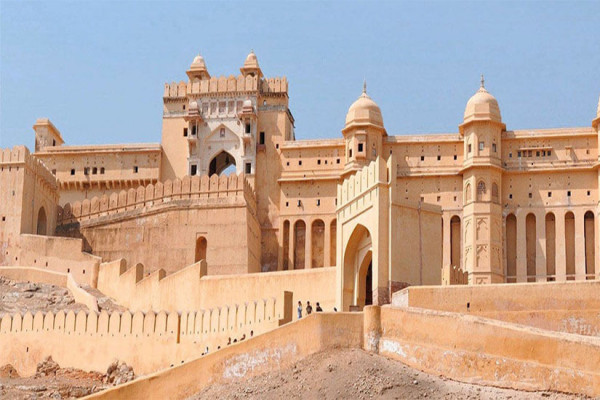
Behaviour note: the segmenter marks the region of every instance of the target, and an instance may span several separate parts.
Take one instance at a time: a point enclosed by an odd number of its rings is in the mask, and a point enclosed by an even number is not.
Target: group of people
[[[302,318],[303,309],[302,302],[298,300],[298,304],[297,311],[298,319]],[[307,316],[311,314],[313,310],[313,308],[309,301],[307,301],[305,311]],[[315,311],[318,312],[323,312],[323,310],[320,305],[317,301]],[[337,310],[334,306],[333,312],[337,312]]]

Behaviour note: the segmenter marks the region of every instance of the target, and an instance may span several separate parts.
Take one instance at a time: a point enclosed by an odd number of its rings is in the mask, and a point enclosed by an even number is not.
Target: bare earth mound
[[[548,392],[527,392],[466,384],[444,379],[424,373],[382,356],[372,354],[356,349],[339,349],[319,353],[300,361],[290,368],[268,373],[245,380],[239,380],[211,386],[188,400],[207,399],[238,399],[242,398],[265,399],[361,399],[377,398],[388,399],[414,399],[418,398],[437,399],[563,399],[583,398]]]

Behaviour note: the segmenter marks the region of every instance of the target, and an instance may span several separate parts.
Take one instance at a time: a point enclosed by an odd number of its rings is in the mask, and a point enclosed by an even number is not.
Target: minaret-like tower
[[[382,145],[383,137],[387,135],[383,122],[381,111],[379,107],[367,94],[365,81],[363,85],[363,91],[361,95],[350,107],[346,116],[345,128],[342,131],[346,145],[346,158],[345,171],[347,172],[356,170],[373,161],[382,153]]]
[[[208,71],[204,59],[199,53],[194,59],[190,67],[186,72],[191,82],[197,80],[210,79],[210,75]]]
[[[244,66],[240,68],[240,71],[244,77],[249,75],[254,77],[255,76],[260,79],[263,75],[258,63],[257,57],[252,49],[244,62]]]
[[[50,120],[46,118],[41,118],[36,120],[36,122],[33,127],[35,134],[35,152],[41,151],[45,148],[50,147],[60,146],[65,143],[60,133]]]
[[[502,233],[501,182],[502,176],[501,153],[501,134],[505,130],[497,100],[485,88],[482,74],[480,88],[469,100],[466,106],[463,123],[459,127],[459,131],[464,140],[463,189],[463,264],[469,275],[469,284],[501,283],[505,281],[502,263]]]

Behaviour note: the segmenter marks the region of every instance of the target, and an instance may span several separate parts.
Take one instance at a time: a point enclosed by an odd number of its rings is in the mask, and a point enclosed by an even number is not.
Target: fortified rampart
[[[125,258],[132,264],[141,263],[150,267],[152,272],[162,268],[170,273],[204,258],[209,262],[208,274],[229,274],[255,272],[260,272],[260,230],[256,215],[256,201],[253,189],[243,175],[214,176],[187,176],[182,179],[169,180],[101,197],[65,205],[59,212],[57,234],[67,236],[83,237],[87,250],[107,260]]]
[[[0,264],[6,262],[7,248],[17,242],[21,233],[36,233],[45,235],[53,232],[56,225],[56,209],[58,201],[57,180],[41,161],[32,156],[26,146],[16,146],[11,149],[1,149],[0,154]]]
[[[231,75],[229,76],[212,77],[209,79],[197,80],[187,83],[183,81],[179,82],[166,83],[163,98],[184,98],[188,96],[211,94],[241,92],[254,92],[260,89],[261,93],[287,93],[288,89],[287,77],[279,77],[260,79],[256,76],[247,75],[246,77],[241,75],[235,76]]]
[[[399,308],[388,306],[366,306],[364,313],[317,313],[250,340],[169,369],[90,396],[89,399],[185,399],[212,384],[228,382],[287,367],[312,354],[331,348],[359,348],[398,359],[411,366],[434,374],[465,382],[486,384],[523,390],[555,391],[596,396],[600,394],[600,374],[596,366],[600,364],[600,344],[597,340],[576,335],[546,331],[525,326],[458,313],[411,308]]]
[[[90,370],[103,371],[116,357],[132,366],[136,374],[145,374],[176,365],[234,343],[271,330],[291,319],[291,299],[289,294],[284,294],[280,299],[266,298],[242,304],[184,313],[150,312],[114,312],[110,314],[105,311],[99,313],[92,311],[46,313],[5,315],[0,321],[0,365],[11,363],[20,374],[29,375],[35,373],[36,365],[49,355],[62,366]]]
[[[325,311],[332,311],[335,304],[335,298],[333,290],[335,286],[335,268],[323,268],[303,270],[257,273],[236,275],[206,276],[207,266],[203,260],[167,276],[162,268],[147,275],[142,265],[138,264],[128,269],[126,261],[121,259],[115,261],[101,264],[99,272],[98,289],[118,302],[132,310],[172,310],[176,311],[193,310],[219,307],[224,304],[244,304],[249,299],[266,297],[277,298],[283,290],[291,292],[293,304],[302,301],[304,307],[307,300],[314,304],[318,301]]]
[[[70,274],[80,284],[96,287],[97,283],[99,266],[102,261],[100,257],[92,255],[83,251],[83,239],[38,235],[22,234],[5,249],[5,261],[1,265],[36,267],[44,270]]]

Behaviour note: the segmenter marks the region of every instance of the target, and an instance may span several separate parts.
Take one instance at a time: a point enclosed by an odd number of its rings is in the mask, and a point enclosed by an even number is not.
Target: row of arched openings
[[[309,229],[311,230],[310,241],[310,259],[307,261],[307,226],[305,220],[297,220],[292,227],[289,220],[285,220],[283,226],[283,241],[282,245],[283,255],[283,270],[311,268],[320,268],[326,266],[332,266],[336,264],[336,220],[331,221],[329,225],[330,233],[330,239],[328,244],[325,240],[325,221],[318,219],[313,221]],[[329,260],[325,260],[325,247],[329,246]],[[291,236],[290,229],[293,229]]]
[[[538,255],[543,254],[541,247],[544,243],[539,240],[542,233],[537,231],[538,224],[536,214],[530,213],[526,216],[525,225],[525,254],[527,282],[535,282],[537,278],[544,278],[548,281],[556,281],[557,269],[557,241],[564,241],[564,253],[566,268],[566,280],[576,280],[576,250],[577,246],[575,229],[576,223],[575,214],[570,211],[564,214],[564,231],[557,231],[557,218],[555,214],[550,212],[545,215],[545,248],[546,260],[539,260],[545,263],[544,276],[537,276]],[[584,242],[578,245],[583,245],[586,279],[593,279],[596,272],[595,259],[596,246],[595,231],[595,220],[593,211],[589,211],[584,214]],[[516,216],[511,213],[506,218],[506,232],[507,282],[516,282],[517,273],[517,256],[518,252],[517,241],[518,226]]]

